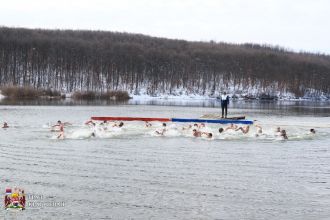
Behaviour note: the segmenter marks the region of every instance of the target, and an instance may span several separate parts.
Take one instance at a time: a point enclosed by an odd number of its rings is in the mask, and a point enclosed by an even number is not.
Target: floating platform
[[[204,115],[203,115],[199,118],[204,119],[221,119],[221,120],[223,119],[221,115],[219,114],[206,114]],[[224,119],[240,120],[245,119],[245,116],[232,116],[234,117],[228,117]]]
[[[234,119],[236,118],[230,119],[232,118],[214,119],[197,119],[177,118],[155,118],[135,117],[91,117],[92,120],[107,121],[151,121],[170,122],[182,122],[189,123],[187,122],[194,123],[209,123],[228,124],[253,124],[253,120]]]
[[[227,124],[253,124],[253,121],[251,120],[243,120],[225,119],[226,118],[222,119],[188,119],[176,118],[172,118],[171,121],[174,122],[184,122],[201,123],[210,123]]]

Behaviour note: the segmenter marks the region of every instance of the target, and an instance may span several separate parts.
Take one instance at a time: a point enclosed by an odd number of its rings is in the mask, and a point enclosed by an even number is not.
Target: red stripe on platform
[[[148,118],[132,117],[91,117],[92,120],[110,121],[156,121],[167,122],[172,120],[168,118]]]

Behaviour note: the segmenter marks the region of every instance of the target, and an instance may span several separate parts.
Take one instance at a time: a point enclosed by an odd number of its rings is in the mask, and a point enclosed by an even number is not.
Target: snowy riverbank
[[[244,94],[240,95],[234,94],[228,94],[231,99],[238,100],[279,100],[298,101],[303,100],[301,101],[310,100],[329,101],[330,97],[323,95],[317,97],[313,96],[308,96],[306,95],[302,97],[296,97],[292,94],[289,94],[278,96],[263,95],[263,94],[259,95],[251,94]],[[217,99],[221,96],[219,95],[216,96],[204,95],[193,94],[189,95],[181,95],[161,94],[155,95],[139,94],[141,95],[130,94],[130,96],[134,100],[171,100],[175,101],[175,100],[179,101],[184,100],[192,100],[190,101],[197,100],[213,100]]]
[[[0,93],[0,100],[4,99],[6,97],[2,95],[1,90]]]
[[[291,100],[295,101],[300,100],[330,100],[330,94],[326,94],[322,92],[311,89],[306,89],[303,95],[299,96],[291,92],[287,91],[279,91],[269,88],[262,89],[253,86],[245,89],[237,88],[233,86],[229,86],[229,87],[221,91],[226,91],[230,98],[240,100]],[[197,88],[189,90],[185,88],[179,88],[169,91],[154,91],[151,95],[146,88],[140,88],[138,92],[129,92],[130,97],[136,100],[155,99],[183,100],[195,100],[216,99],[221,96],[221,92],[216,90],[205,89],[197,89]]]
[[[303,101],[312,100],[325,101],[330,101],[330,94],[328,95],[322,93],[317,95],[313,93],[307,93],[301,97],[297,97],[292,93],[289,92],[285,93],[279,93],[281,92],[271,94],[261,93],[257,91],[254,91],[250,93],[228,93],[229,97],[233,100],[274,100]],[[134,100],[140,101],[147,100],[165,100],[178,101],[187,100],[191,101],[206,100],[214,100],[220,97],[220,93],[214,93],[213,95],[210,93],[205,93],[204,95],[196,93],[188,93],[187,91],[183,91],[168,93],[158,93],[151,95],[144,91],[141,91],[139,94],[129,93],[129,96]],[[72,98],[72,93],[62,93],[61,96],[67,99]],[[0,92],[0,100],[7,98]]]

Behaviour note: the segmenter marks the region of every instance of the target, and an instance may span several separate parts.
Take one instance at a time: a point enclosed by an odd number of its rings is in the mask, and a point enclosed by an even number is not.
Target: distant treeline
[[[96,91],[101,92],[113,90],[125,90],[132,93],[139,93],[142,87],[151,95],[157,92],[170,92],[179,88],[183,88],[194,93],[198,92],[203,93],[210,91],[211,95],[216,91],[226,89],[229,85],[242,89],[252,87],[263,89],[271,88],[284,92],[288,91],[300,96],[308,89],[312,89],[318,92],[330,93],[330,56],[320,54],[298,53],[291,52],[282,48],[263,45],[247,44],[237,45],[233,44],[209,42],[192,42],[151,37],[136,34],[96,31],[47,30],[0,27],[0,85],[29,86],[45,89],[51,89],[68,92],[77,91]]]

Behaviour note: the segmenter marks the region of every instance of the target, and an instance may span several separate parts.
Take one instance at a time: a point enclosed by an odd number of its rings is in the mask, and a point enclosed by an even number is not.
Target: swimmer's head
[[[314,134],[316,133],[315,129],[310,129],[310,132]]]
[[[219,133],[221,133],[225,130],[223,128],[219,128]]]
[[[212,133],[208,133],[208,138],[212,138],[213,134]]]
[[[278,126],[276,131],[278,132],[281,132],[280,126],[279,128]]]
[[[106,121],[105,119],[103,122],[104,124],[108,122]]]
[[[61,121],[59,120],[56,122],[59,124],[61,124]]]
[[[120,122],[119,127],[121,127],[125,124],[123,122]]]
[[[197,125],[199,124],[194,124],[195,127],[199,126]]]
[[[166,123],[163,123],[162,126],[165,127],[166,127]]]

